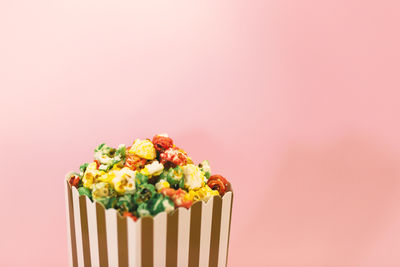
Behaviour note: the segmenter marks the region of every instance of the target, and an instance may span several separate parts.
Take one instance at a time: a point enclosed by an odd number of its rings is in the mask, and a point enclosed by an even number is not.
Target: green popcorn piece
[[[164,169],[162,173],[161,173],[159,177],[160,179],[161,181],[161,179],[166,180],[167,180],[167,178],[169,171],[166,169]]]
[[[94,199],[95,201],[101,204],[106,208],[107,208],[109,201],[110,197],[101,197]]]
[[[137,215],[140,217],[151,216],[151,212],[149,211],[147,203],[142,203],[138,206],[137,211]]]
[[[126,146],[121,144],[122,145],[119,145],[116,151],[116,157],[120,157],[122,159],[120,160],[125,160],[126,156]]]
[[[117,206],[119,210],[124,211],[128,211],[132,210],[134,205],[133,206],[132,196],[128,194],[129,195],[125,195],[118,198],[116,205]]]
[[[106,171],[110,170],[114,165],[119,164],[122,166],[124,164],[126,157],[125,151],[126,149],[125,145],[121,145],[116,149],[108,146],[104,143],[100,145],[95,149],[95,151],[94,158],[100,163],[99,170]]]
[[[111,208],[115,208],[117,204],[117,197],[115,196],[111,196],[113,197],[108,197],[108,202],[106,206],[107,209]]]
[[[147,202],[153,197],[156,192],[154,185],[150,184],[143,184],[138,187],[137,190],[133,196],[134,203],[139,206],[141,204]]]
[[[162,203],[164,199],[164,197],[162,194],[156,193],[150,200],[148,204],[148,209],[149,207],[150,212],[153,216],[165,210],[164,205],[163,207]]]
[[[180,188],[184,189],[184,180],[183,171],[181,167],[179,166],[174,167],[176,168],[170,168],[167,172],[165,176],[168,183],[170,184],[171,188],[177,189]]]
[[[94,151],[95,152],[101,151],[102,149],[105,145],[105,143],[103,143],[99,145]]]
[[[173,201],[168,197],[158,193],[153,196],[153,197],[148,203],[148,207],[150,211],[150,213],[154,216],[159,213],[164,211],[169,212],[173,211],[175,207]]]
[[[86,172],[87,167],[89,164],[90,163],[85,163],[83,164],[79,167],[80,171],[80,177],[83,177],[85,170]]]
[[[109,196],[116,196],[117,194],[114,188],[113,187],[109,187]]]
[[[164,210],[168,213],[174,210],[175,208],[174,202],[167,196],[165,196],[162,202],[162,204],[164,208]]]
[[[114,157],[112,159],[111,163],[111,167],[117,164],[120,164],[121,166],[121,167],[125,164],[126,156],[126,149],[125,145],[119,145],[119,146],[115,152]]]
[[[90,198],[91,200],[92,196],[91,191],[89,188],[84,187],[80,187],[79,189],[78,187],[78,192],[80,196],[84,195]]]
[[[115,196],[103,196],[105,197],[100,197],[95,199],[95,201],[101,204],[107,209],[111,208],[115,208],[117,203],[117,197]]]
[[[138,187],[144,184],[147,184],[148,182],[148,178],[149,180],[148,176],[139,172],[136,172],[135,181],[136,187]]]

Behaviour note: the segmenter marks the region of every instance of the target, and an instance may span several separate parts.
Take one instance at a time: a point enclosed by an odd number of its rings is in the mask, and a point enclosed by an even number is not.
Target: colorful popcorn
[[[137,155],[138,157],[143,158],[148,160],[152,160],[156,158],[156,151],[153,144],[150,140],[144,140],[136,139],[128,152],[131,154]]]
[[[173,140],[164,133],[153,137],[152,141],[148,139],[136,139],[130,147],[123,145],[113,148],[101,143],[95,150],[93,162],[82,164],[79,173],[70,173],[67,177],[69,184],[77,188],[79,193],[101,204],[106,208],[116,208],[122,216],[131,218],[136,221],[139,217],[154,216],[161,212],[170,212],[179,207],[190,208],[195,201],[206,201],[212,197],[218,195],[222,196],[231,189],[229,182],[220,175],[212,175],[210,166],[207,160],[195,165],[185,151],[175,146]]]
[[[164,168],[163,164],[160,163],[156,160],[155,159],[152,163],[145,165],[145,166],[141,171],[141,173],[150,177],[153,176],[157,176],[161,174],[163,172]]]
[[[125,154],[126,152],[125,145],[120,145],[117,149],[106,146],[104,143],[100,145],[95,149],[94,159],[101,165],[97,168],[101,171],[106,171],[113,167],[115,164],[122,163],[125,159]]]
[[[207,178],[205,179],[209,179],[211,175],[211,169],[208,161],[206,160],[203,161],[203,162],[199,164],[199,165],[200,170],[205,174],[203,175]]]
[[[125,164],[124,166],[129,168],[133,170],[141,169],[146,164],[147,160],[133,154],[127,153],[126,154],[126,159]],[[130,147],[129,148],[128,146],[127,151],[129,151]]]
[[[191,190],[188,192],[189,196],[189,200],[190,199],[194,201],[203,200],[207,200],[213,196],[215,195],[219,195],[219,192],[210,188],[208,185],[206,185],[197,190]]]
[[[165,152],[160,153],[160,162],[165,165],[165,164],[169,164],[173,166],[180,165],[182,166],[187,164],[188,160],[188,156],[187,156],[186,152],[183,151],[176,147],[171,147],[164,151]]]
[[[176,189],[180,188],[184,188],[184,179],[183,170],[179,165],[174,168],[172,168],[172,167],[167,170],[166,170],[161,173],[160,178],[162,180],[166,180],[169,184],[169,186]]]
[[[107,197],[111,195],[111,188],[110,184],[104,182],[100,182],[93,185],[92,196],[94,200],[95,200],[99,199],[103,197]]]
[[[155,185],[157,191],[159,192],[163,189],[166,188],[170,188],[170,184],[164,179],[160,179]]]
[[[173,140],[170,138],[165,134],[160,134],[162,135],[158,135],[154,136],[152,141],[157,152],[163,152],[168,149],[172,147],[173,147]]]
[[[206,178],[204,174],[200,169],[199,167],[192,164],[188,164],[184,166],[183,165],[184,182],[184,186],[190,190],[197,189],[201,188],[205,183]]]
[[[93,184],[97,182],[97,179],[102,175],[106,173],[98,169],[98,165],[94,162],[93,162],[89,164],[88,165],[86,169],[82,178],[83,186],[86,188],[92,189]]]
[[[218,191],[221,196],[223,196],[230,186],[230,184],[223,176],[219,175],[213,175],[208,179],[207,184],[211,189],[216,190]]]

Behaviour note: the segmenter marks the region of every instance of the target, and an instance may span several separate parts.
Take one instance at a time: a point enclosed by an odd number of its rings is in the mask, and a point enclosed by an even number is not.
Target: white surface
[[[74,212],[75,229],[76,237],[77,254],[78,266],[84,266],[83,250],[82,241],[82,237],[81,224],[80,217],[79,198],[79,194],[76,188],[74,186],[72,189],[73,200]]]
[[[86,198],[86,202],[88,221],[89,238],[90,246],[91,258],[91,262],[92,266],[99,266],[99,256],[98,243],[97,224],[96,207],[95,202],[93,202],[88,198]]]
[[[200,262],[199,266],[202,267],[207,267],[209,263],[209,252],[210,248],[211,230],[212,217],[213,203],[214,198],[212,198],[206,203],[202,202],[202,215],[200,243]]]
[[[190,212],[185,208],[179,208],[178,230],[178,267],[187,267],[188,265],[189,249],[190,227]]]
[[[132,219],[128,218],[127,217],[127,221],[128,241],[128,255],[129,267],[139,267],[138,263],[136,261],[137,254],[136,250],[137,246],[137,239],[136,224]]]
[[[105,210],[106,224],[107,246],[108,253],[109,267],[118,267],[118,242],[117,223],[116,210],[112,209]]]
[[[231,206],[232,194],[233,193],[229,192],[224,195],[222,205],[221,223],[220,236],[219,251],[218,266],[223,267],[227,266],[226,265],[226,256],[228,245],[229,226],[230,218],[230,210]]]

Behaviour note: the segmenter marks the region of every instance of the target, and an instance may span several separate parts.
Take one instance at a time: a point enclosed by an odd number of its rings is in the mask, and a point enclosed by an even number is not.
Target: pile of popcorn
[[[163,211],[170,212],[179,207],[189,208],[196,201],[206,201],[214,195],[224,196],[225,192],[230,190],[230,183],[220,175],[211,175],[210,165],[206,160],[196,166],[185,151],[175,146],[173,140],[165,134],[153,136],[153,139],[136,139],[131,146],[120,145],[116,149],[103,144],[99,145],[95,150],[93,162],[81,165],[79,173],[70,173],[67,177],[69,184],[76,187],[80,195],[85,195],[93,201],[100,203],[106,208],[116,208],[124,217],[130,217],[135,220],[140,217],[153,216]]]

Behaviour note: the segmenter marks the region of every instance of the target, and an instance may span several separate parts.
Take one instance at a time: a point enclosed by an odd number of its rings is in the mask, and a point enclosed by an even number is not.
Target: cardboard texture
[[[105,266],[114,267],[172,267],[176,266],[183,267],[222,267],[227,265],[233,194],[230,190],[223,197],[215,196],[206,202],[198,201],[189,209],[179,208],[168,214],[163,212],[153,217],[144,217],[135,222],[129,218],[121,217],[117,211],[113,209],[105,210],[103,206],[91,200],[85,196],[80,196],[76,188],[70,186],[66,181],[66,198],[70,261],[70,266],[77,267]]]

